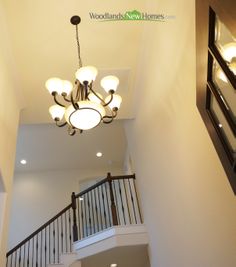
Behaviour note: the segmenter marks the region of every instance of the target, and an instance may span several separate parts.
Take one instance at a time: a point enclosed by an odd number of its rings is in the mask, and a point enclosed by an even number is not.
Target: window
[[[223,12],[224,6],[219,7],[219,3],[212,7],[210,1],[204,7],[205,11],[208,7],[208,18],[205,18],[205,25],[197,25],[197,105],[220,158],[235,194],[236,194],[236,34],[231,32],[224,22],[224,18],[227,22],[226,15],[231,13]],[[228,25],[236,26],[236,17],[231,17]],[[206,68],[200,68],[202,61],[202,56],[205,56]],[[203,7],[199,8],[200,4],[197,5],[197,22],[201,13],[200,11]],[[200,78],[198,71],[205,71],[205,79]],[[208,49],[204,48],[204,41],[200,40],[200,36],[205,36],[203,38],[208,45]],[[218,15],[214,8],[220,11]],[[220,17],[220,13],[225,16]],[[203,52],[204,49],[208,51]],[[200,32],[203,31],[204,35]],[[230,8],[230,5],[226,6]]]

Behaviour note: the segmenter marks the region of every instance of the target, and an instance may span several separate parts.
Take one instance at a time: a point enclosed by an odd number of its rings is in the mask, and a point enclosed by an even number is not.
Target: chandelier
[[[49,108],[49,112],[58,127],[62,127],[67,125],[69,135],[74,135],[77,130],[81,133],[85,130],[92,129],[102,122],[107,124],[112,122],[116,116],[122,100],[121,96],[115,93],[119,84],[119,79],[115,76],[110,75],[103,78],[100,83],[102,88],[104,89],[108,96],[104,99],[102,95],[95,91],[93,87],[93,83],[95,80],[98,72],[96,68],[92,66],[82,66],[82,62],[80,54],[80,46],[78,34],[78,25],[81,20],[79,16],[73,16],[70,21],[76,27],[76,39],[77,43],[79,67],[75,74],[76,79],[75,80],[74,87],[69,80],[62,80],[58,78],[51,78],[47,80],[45,85],[49,92],[53,97],[55,104]]]

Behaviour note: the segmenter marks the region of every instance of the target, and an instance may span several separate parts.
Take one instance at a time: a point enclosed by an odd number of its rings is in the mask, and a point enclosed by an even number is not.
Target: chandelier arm
[[[80,90],[81,92],[80,86],[81,86],[79,82],[79,85],[77,80],[76,82],[76,87],[77,85],[76,92],[76,97],[75,98],[77,103],[80,99]]]
[[[80,54],[80,46],[78,32],[78,24],[74,25],[76,26],[76,38],[77,44],[78,56],[79,66],[81,69],[82,65],[82,62]]]
[[[113,121],[113,117],[110,116],[104,116],[102,120],[104,122],[102,123],[108,124],[112,122]],[[107,119],[109,117],[109,120],[104,120],[105,117]],[[111,117],[111,118],[110,119],[110,117]]]
[[[83,84],[84,88],[83,86],[84,91],[83,89],[84,93],[84,98],[81,100],[87,100],[88,98],[89,91],[88,93],[89,90],[87,89],[90,89],[89,85],[87,81],[84,81]]]
[[[75,102],[73,96],[73,91],[71,94],[71,99],[70,97],[71,101],[71,102],[75,110],[77,110],[79,107],[77,103]]]
[[[68,125],[68,126],[67,130],[69,135],[71,136],[75,135],[76,131],[76,128],[71,125]]]
[[[102,118],[103,123],[108,124],[112,122],[113,120],[117,115],[117,110],[112,110],[112,115],[111,116],[107,115]],[[107,119],[109,120],[106,120]]]
[[[62,95],[64,100],[67,102],[71,103],[70,99],[66,98],[66,95]]]
[[[106,103],[105,104],[104,106],[103,104],[104,107],[109,105],[112,101],[113,99],[113,94],[115,93],[110,91],[110,96],[111,96],[110,100]]]
[[[83,84],[80,84],[80,87],[79,98],[81,101],[85,100],[85,89]]]
[[[56,103],[56,104],[62,107],[64,107],[66,106],[62,104],[57,100],[56,96],[59,95],[55,92],[52,93],[55,103]]]
[[[92,93],[100,100],[101,100],[103,106],[107,105],[106,104],[104,100],[90,87],[89,87]]]
[[[68,122],[66,122],[59,124],[59,121],[56,121],[56,125],[59,127],[63,127],[68,124],[66,123]]]

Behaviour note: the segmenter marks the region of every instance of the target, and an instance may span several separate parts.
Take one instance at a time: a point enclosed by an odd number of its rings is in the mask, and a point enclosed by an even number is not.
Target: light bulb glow
[[[223,46],[223,57],[226,61],[231,62],[234,57],[236,57],[236,41],[234,44],[234,42],[230,42],[232,43],[229,43]]]
[[[73,106],[74,105],[70,105],[66,108],[65,115],[65,119],[68,124],[70,124],[69,116],[70,118],[70,116],[75,110]]]
[[[107,76],[102,79],[100,83],[101,85],[108,94],[110,90],[116,91],[119,84],[119,79],[115,76],[109,75],[111,76]]]
[[[98,72],[96,68],[92,66],[85,66],[87,67],[82,67],[77,70],[75,74],[77,80],[79,80],[82,85],[86,80],[90,85],[91,82],[95,80]]]
[[[61,79],[57,78],[51,78],[46,81],[45,85],[51,95],[54,92],[58,92],[56,93],[61,94],[63,90],[63,81]]]
[[[109,104],[108,106],[112,109],[115,108],[119,109],[122,101],[122,99],[120,95],[114,94],[113,96],[113,100]],[[111,96],[108,96],[105,100],[106,103],[110,100]]]
[[[73,88],[73,86],[71,82],[66,80],[63,80],[62,83],[63,87],[62,85],[62,93],[66,93],[64,94],[69,95],[71,92]]]
[[[19,162],[23,165],[27,164],[27,161],[24,159],[23,159]]]
[[[102,152],[97,152],[96,155],[98,157],[102,157],[103,153],[102,155]]]
[[[76,110],[70,114],[69,118],[70,124],[77,128],[77,129],[86,130],[91,129],[97,126],[100,122],[102,118],[105,114],[105,109],[99,104],[89,101],[80,101],[76,103],[79,105],[79,109]]]
[[[54,121],[55,120],[61,120],[63,117],[65,112],[65,108],[61,106],[57,105],[54,105],[49,108],[49,112],[51,115]]]

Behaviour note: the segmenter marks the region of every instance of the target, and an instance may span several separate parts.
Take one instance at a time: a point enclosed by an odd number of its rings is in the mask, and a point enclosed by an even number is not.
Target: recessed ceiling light
[[[117,267],[118,265],[114,263],[115,264],[111,264],[110,267]]]
[[[97,152],[96,155],[98,157],[102,157],[102,153],[101,152]]]
[[[27,164],[27,161],[24,159],[23,159],[19,162],[23,165]]]
[[[217,125],[221,128],[224,126],[221,124]]]

